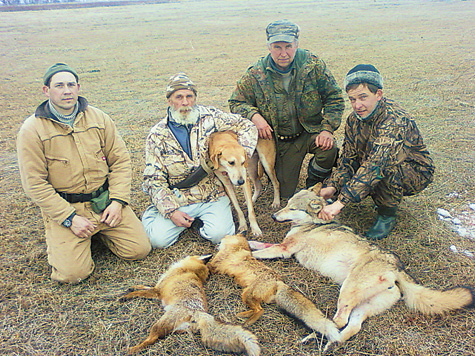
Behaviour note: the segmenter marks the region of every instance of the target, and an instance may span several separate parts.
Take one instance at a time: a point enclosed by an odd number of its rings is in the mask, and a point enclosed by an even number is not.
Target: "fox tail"
[[[204,345],[215,350],[225,352],[245,353],[249,356],[259,356],[261,351],[256,336],[249,331],[241,327],[241,326],[225,323],[216,319],[211,315],[202,311],[198,311],[193,315],[191,327],[193,331],[199,331]]]
[[[338,342],[341,338],[339,331],[334,322],[324,316],[322,312],[308,299],[299,292],[293,289],[282,282],[279,282],[275,299],[278,306],[290,314],[304,322],[309,328],[322,334],[326,337],[329,342]]]

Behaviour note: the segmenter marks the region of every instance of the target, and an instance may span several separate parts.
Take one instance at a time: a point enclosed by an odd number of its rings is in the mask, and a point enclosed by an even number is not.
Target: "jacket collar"
[[[386,106],[386,99],[383,97],[377,104],[372,113],[365,118],[361,118],[356,112],[353,112],[353,113],[357,119],[358,120],[362,122],[369,123],[373,122],[374,121],[378,119],[385,110]]]
[[[51,119],[55,121],[58,121],[51,112],[48,106],[48,100],[46,100],[38,106],[35,112],[35,116],[38,118],[47,118]],[[85,112],[88,106],[88,102],[86,98],[79,96],[78,98],[79,108],[78,112]]]
[[[295,55],[293,62],[290,65],[292,69],[290,70],[294,70],[299,71],[301,68],[306,62],[308,58],[310,53],[306,50],[299,48],[298,48]],[[276,70],[272,68],[271,64],[272,58],[270,54],[269,52],[269,54],[262,58],[261,61],[261,68],[265,71],[269,70],[277,72]]]

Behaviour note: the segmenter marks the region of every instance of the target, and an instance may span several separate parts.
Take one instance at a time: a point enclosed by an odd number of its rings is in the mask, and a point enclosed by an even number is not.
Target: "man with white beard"
[[[153,247],[158,248],[166,248],[176,242],[181,232],[190,227],[196,227],[204,238],[216,244],[226,235],[236,233],[229,200],[220,181],[209,169],[203,169],[208,155],[208,138],[213,132],[230,130],[236,132],[239,142],[245,149],[250,157],[256,147],[258,136],[257,129],[253,123],[239,115],[226,113],[215,108],[196,104],[197,86],[183,73],[179,73],[171,77],[166,89],[166,95],[169,106],[167,113],[151,130],[146,143],[146,151],[143,189],[150,196],[152,204],[147,208],[142,217],[143,224]]]

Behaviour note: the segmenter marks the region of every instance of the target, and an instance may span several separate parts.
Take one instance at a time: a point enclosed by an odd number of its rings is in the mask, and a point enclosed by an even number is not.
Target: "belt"
[[[108,189],[108,181],[106,180],[104,184],[97,190],[95,192],[89,193],[72,193],[58,192],[59,195],[64,199],[70,203],[86,202],[97,197],[101,194]]]
[[[277,134],[277,138],[280,140],[285,142],[292,141],[298,138],[302,133],[302,132],[299,133],[291,135],[281,135]]]

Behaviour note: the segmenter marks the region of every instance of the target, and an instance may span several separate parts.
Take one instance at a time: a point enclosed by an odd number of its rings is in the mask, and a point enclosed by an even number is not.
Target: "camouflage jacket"
[[[293,102],[298,120],[305,130],[311,133],[319,132],[325,130],[333,133],[340,125],[344,107],[344,101],[341,90],[323,60],[303,49],[298,49],[293,62],[293,79],[286,97]],[[287,113],[278,113],[278,105],[276,101],[275,87],[271,78],[276,75],[269,63],[270,53],[248,69],[241,79],[237,82],[237,86],[228,102],[231,112],[237,113],[249,119],[256,113],[260,113],[275,131],[279,133],[279,116],[287,115]]]
[[[368,195],[379,182],[387,176],[391,175],[395,168],[403,162],[412,166],[419,172],[428,176],[433,174],[434,166],[415,122],[401,107],[391,100],[383,98],[375,110],[374,114],[367,120],[358,119],[354,112],[347,118],[343,147],[338,163],[338,167],[327,181],[325,185],[335,187],[339,193],[338,199],[345,205],[351,202],[359,202]]]
[[[211,107],[198,106],[201,116],[191,130],[190,135],[192,159],[185,153],[168,126],[168,116],[164,117],[151,129],[146,142],[146,151],[143,189],[151,198],[152,202],[164,217],[169,218],[170,214],[180,207],[189,204],[214,201],[225,194],[223,186],[215,175],[211,173],[196,185],[187,189],[170,189],[169,187],[181,181],[189,175],[193,169],[199,166],[203,158],[208,159],[208,138],[213,132],[231,130],[237,133],[239,142],[246,150],[249,156],[253,154],[257,141],[257,129],[252,123],[238,115],[226,113]]]

